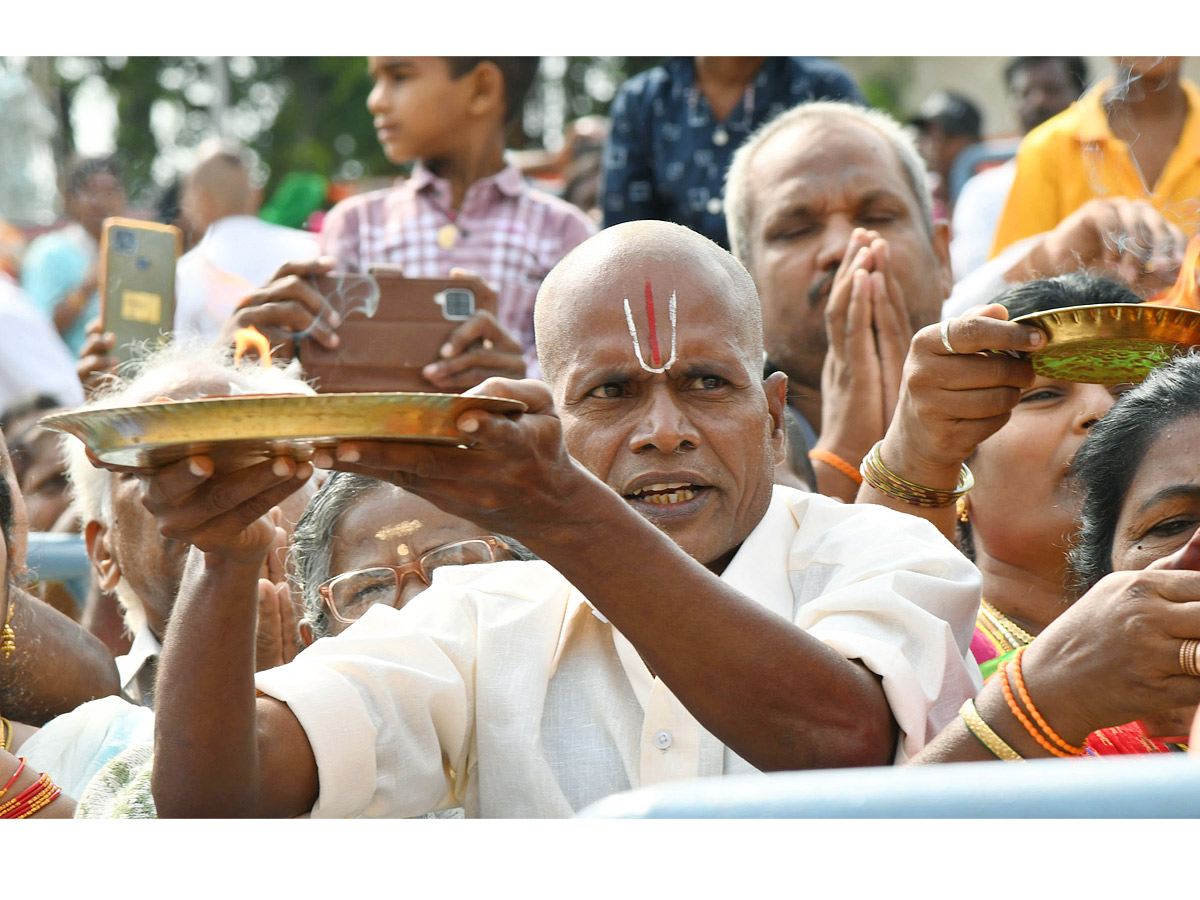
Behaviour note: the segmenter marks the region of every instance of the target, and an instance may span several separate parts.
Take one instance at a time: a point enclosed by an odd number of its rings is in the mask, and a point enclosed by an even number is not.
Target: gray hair
[[[887,141],[894,151],[920,207],[922,220],[927,234],[933,234],[933,201],[925,166],[911,134],[897,121],[885,112],[838,101],[814,101],[800,104],[780,114],[760,127],[735,153],[726,175],[725,212],[732,254],[749,267],[751,215],[748,181],[755,154],[774,136],[799,124],[817,118],[831,119],[836,118],[848,119],[872,129]]]
[[[82,408],[87,409],[115,408],[134,405],[179,392],[199,382],[227,381],[229,394],[314,394],[315,390],[299,377],[299,369],[294,363],[282,368],[261,366],[257,360],[234,363],[231,349],[214,346],[195,340],[168,343],[159,349],[143,349]],[[113,524],[112,471],[91,464],[84,443],[73,436],[64,435],[60,440],[61,453],[65,460],[74,506],[83,525],[95,520],[109,529]],[[135,635],[146,623],[144,604],[122,575],[114,592],[123,610],[126,630]]]
[[[315,495],[297,524],[292,536],[289,557],[289,574],[292,585],[300,591],[304,609],[304,618],[310,625],[314,640],[326,636],[330,627],[330,618],[319,593],[319,586],[338,573],[332,572],[333,534],[344,515],[357,502],[377,490],[391,486],[389,482],[353,473],[335,472]],[[514,558],[524,560],[536,559],[535,555],[516,540],[502,535],[494,536],[507,545]]]

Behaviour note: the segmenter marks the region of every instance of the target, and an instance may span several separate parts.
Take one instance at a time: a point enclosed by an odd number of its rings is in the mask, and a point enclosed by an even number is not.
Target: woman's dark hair
[[[329,631],[329,616],[318,592],[319,586],[331,576],[332,539],[339,522],[351,507],[378,489],[391,486],[388,482],[359,474],[338,472],[333,474],[311,500],[293,532],[289,557],[291,581],[301,592],[305,617],[311,625],[314,638],[324,637]],[[526,560],[537,559],[534,554],[513,538],[494,535],[508,546],[515,559]]]
[[[1112,570],[1112,551],[1116,526],[1129,489],[1149,448],[1163,430],[1182,419],[1200,416],[1200,354],[1192,353],[1155,370],[1141,385],[1125,393],[1101,420],[1093,426],[1073,462],[1072,474],[1083,496],[1080,526],[1069,560],[1079,590],[1084,592]]]
[[[1141,303],[1142,299],[1130,289],[1105,277],[1084,272],[1074,272],[1050,278],[1020,283],[1008,289],[993,300],[1008,309],[1010,320],[1021,316],[1074,306]],[[969,523],[960,520],[957,527],[957,544],[960,550],[974,562],[975,557],[972,531]]]
[[[1010,319],[1034,313],[1073,306],[1141,303],[1142,299],[1129,288],[1100,275],[1083,272],[1074,272],[1050,278],[1020,283],[1006,290],[993,301],[1008,308]]]
[[[0,530],[3,534],[6,546],[6,555],[11,563],[14,536],[15,519],[14,500],[8,479],[0,472]],[[12,578],[11,564],[8,568],[9,578]]]

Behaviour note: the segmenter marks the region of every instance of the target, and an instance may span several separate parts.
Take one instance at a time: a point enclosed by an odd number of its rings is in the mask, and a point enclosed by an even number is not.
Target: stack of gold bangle
[[[0,747],[5,751],[10,751],[12,746],[13,731],[11,722],[6,718],[0,716]]]
[[[901,478],[885,466],[880,455],[881,440],[874,445],[862,462],[860,469],[864,481],[877,491],[912,505],[925,508],[940,508],[952,505],[974,487],[974,478],[966,463],[962,464],[956,488],[952,490],[941,490],[918,485]]]

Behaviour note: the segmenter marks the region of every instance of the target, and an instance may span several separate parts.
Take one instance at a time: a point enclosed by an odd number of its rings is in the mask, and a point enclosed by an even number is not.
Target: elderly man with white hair
[[[188,545],[162,537],[154,519],[141,503],[144,489],[139,479],[93,466],[81,441],[69,436],[64,441],[70,479],[97,585],[101,590],[114,592],[122,609],[126,627],[134,640],[127,654],[116,659],[123,692],[132,701],[152,708],[155,667],[177,592]],[[123,407],[165,398],[179,400],[226,395],[274,393],[311,394],[315,391],[290,369],[264,368],[257,364],[232,366],[225,350],[187,343],[169,346],[142,361],[131,375],[92,400],[88,408]],[[294,525],[312,492],[307,490],[289,503],[287,520]]]
[[[136,477],[116,474],[92,465],[81,441],[69,436],[64,439],[69,474],[82,523],[89,555],[100,588],[115,593],[133,640],[129,653],[115,660],[124,698],[112,696],[88,702],[50,720],[20,748],[32,768],[49,773],[68,796],[81,798],[90,781],[105,764],[130,748],[147,744],[153,737],[154,688],[157,663],[179,587],[187,545],[162,538],[154,519],[142,504],[143,485]],[[162,398],[177,400],[237,394],[313,394],[310,387],[289,369],[231,364],[225,350],[186,343],[172,344],[138,361],[130,374],[93,399],[88,408],[113,408],[149,402]],[[281,506],[280,522],[287,531],[294,526],[313,491],[307,487]],[[279,614],[280,595],[259,590],[260,634],[280,632],[279,621],[267,623],[263,611]],[[296,653],[298,634],[290,637],[291,651],[258,660],[261,669],[285,661]]]

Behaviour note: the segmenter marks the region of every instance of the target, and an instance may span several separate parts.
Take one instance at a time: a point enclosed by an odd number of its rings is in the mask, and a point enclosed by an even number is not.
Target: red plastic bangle
[[[26,764],[26,759],[23,757],[19,757],[19,765],[16,770],[8,781],[0,791],[0,797],[3,797],[16,781],[24,769]]]

